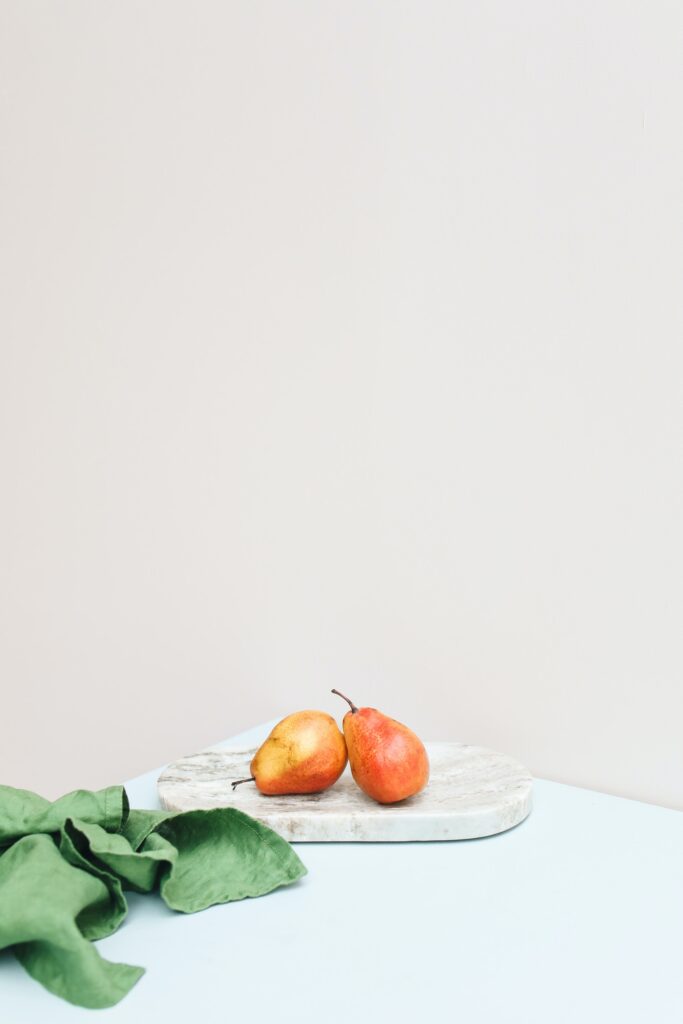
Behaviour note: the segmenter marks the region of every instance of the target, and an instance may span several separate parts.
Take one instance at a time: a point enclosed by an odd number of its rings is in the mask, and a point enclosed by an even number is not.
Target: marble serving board
[[[532,806],[532,780],[528,771],[513,758],[481,747],[446,742],[426,744],[430,762],[430,780],[424,792],[395,805],[380,805],[365,795],[354,782],[348,767],[334,786],[317,795],[263,796],[253,784],[244,784],[232,790],[230,782],[250,776],[249,764],[257,748],[208,751],[185,757],[168,766],[158,779],[158,790],[162,808],[178,811],[234,806],[263,822],[291,842],[351,842],[456,840],[486,837],[514,827],[526,818]]]

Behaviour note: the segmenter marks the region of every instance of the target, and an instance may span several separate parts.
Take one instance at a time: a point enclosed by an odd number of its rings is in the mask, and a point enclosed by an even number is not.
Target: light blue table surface
[[[146,966],[147,973],[121,1004],[108,1010],[90,1011],[73,1007],[44,992],[7,953],[0,955],[0,1019],[7,1024],[56,1024],[97,1019],[118,1024],[159,1020],[167,1024],[212,1020],[245,1022],[414,1022],[445,1019],[476,1024],[683,1024],[683,813],[545,781],[536,781],[532,816],[511,832],[482,840],[421,844],[301,844],[297,848],[310,873],[297,884],[260,899],[225,905],[187,916],[169,911],[157,897],[129,895],[130,915],[116,934],[98,943],[107,958]],[[157,807],[157,769],[126,784],[132,806]],[[258,742],[269,729],[265,724],[229,741]]]

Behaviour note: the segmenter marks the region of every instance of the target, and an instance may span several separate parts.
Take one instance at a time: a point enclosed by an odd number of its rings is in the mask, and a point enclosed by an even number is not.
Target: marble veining
[[[426,744],[431,768],[429,784],[423,792],[396,805],[381,806],[367,796],[356,786],[348,767],[335,786],[319,794],[264,797],[253,784],[244,784],[232,791],[231,782],[250,775],[249,765],[256,748],[207,751],[182,758],[166,768],[158,779],[158,789],[162,807],[176,811],[235,806],[265,823],[291,842],[348,841],[424,841],[470,839],[492,835],[514,827],[526,818],[532,806],[532,780],[529,772],[512,757],[480,747],[446,742]]]

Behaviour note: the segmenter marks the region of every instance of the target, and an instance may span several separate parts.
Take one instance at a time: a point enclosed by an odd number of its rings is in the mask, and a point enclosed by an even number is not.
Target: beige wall
[[[47,793],[117,781],[261,721],[308,705],[343,712],[328,691],[334,685],[405,720],[425,736],[486,744],[516,753],[539,775],[683,808],[682,679],[683,372],[680,4],[637,0],[635,4],[366,2],[2,2],[0,6],[0,484],[1,780]]]

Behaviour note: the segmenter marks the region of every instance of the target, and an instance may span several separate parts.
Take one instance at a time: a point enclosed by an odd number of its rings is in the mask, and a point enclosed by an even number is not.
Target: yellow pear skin
[[[347,763],[347,752],[345,740],[333,717],[326,713],[314,710],[305,710],[291,714],[279,722],[256,752],[250,766],[252,778],[233,783],[233,788],[242,782],[253,781],[263,795],[303,794],[319,792],[334,784],[342,773]]]

